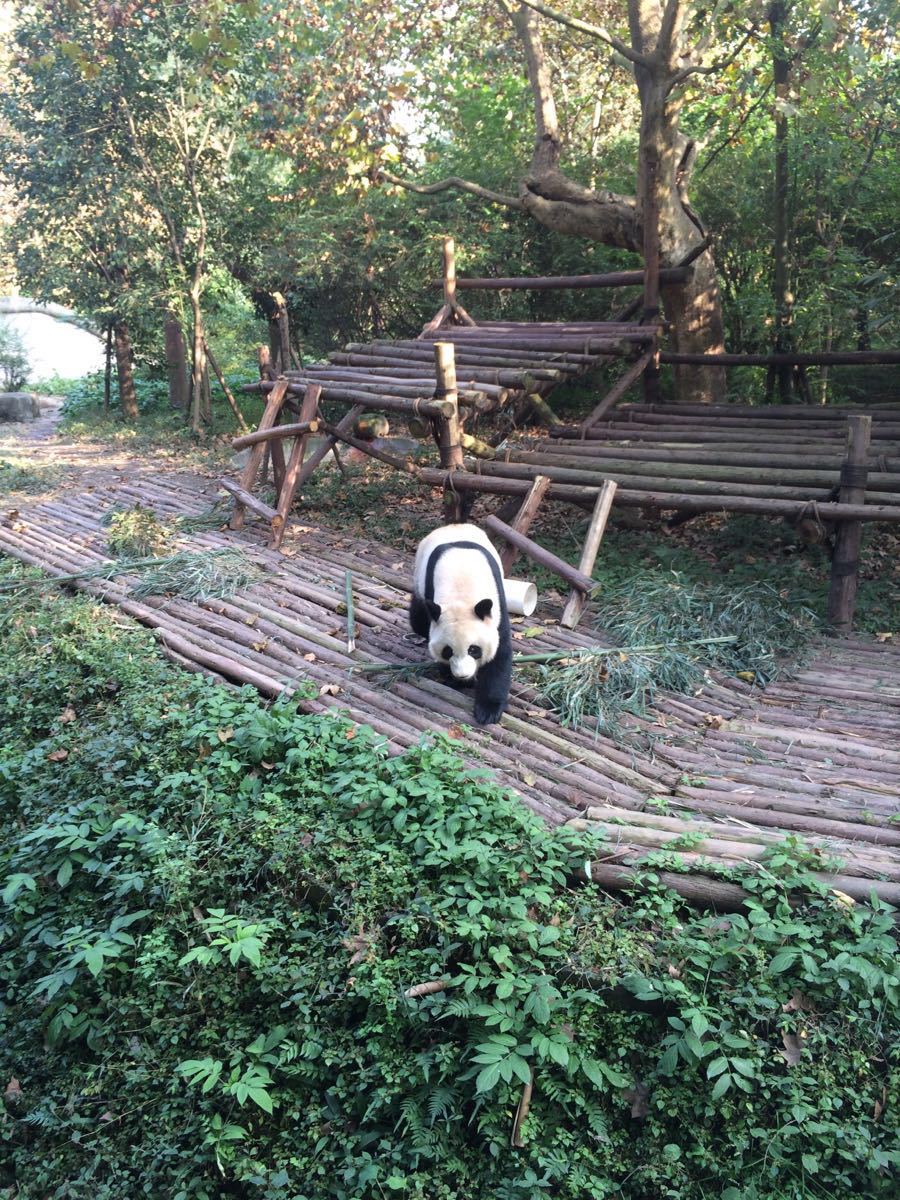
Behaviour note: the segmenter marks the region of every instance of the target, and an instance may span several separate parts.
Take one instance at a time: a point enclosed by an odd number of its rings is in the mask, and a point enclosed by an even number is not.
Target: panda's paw
[[[506,708],[506,701],[495,702],[476,699],[474,707],[474,718],[477,725],[487,725],[499,722]]]

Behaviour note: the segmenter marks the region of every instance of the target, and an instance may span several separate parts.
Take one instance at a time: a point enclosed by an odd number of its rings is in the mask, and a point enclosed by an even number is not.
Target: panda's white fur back
[[[502,569],[499,556],[487,536],[479,527],[469,523],[458,523],[440,526],[422,539],[417,549],[414,566],[414,590],[420,595],[425,595],[425,580],[427,565],[430,555],[438,546],[459,542],[471,542],[484,547],[500,568],[502,579]],[[480,555],[469,570],[459,570],[460,556],[468,555],[471,561],[476,558],[471,551],[451,551],[447,550],[438,563],[435,574],[435,592],[442,581],[454,580],[454,587],[447,590],[455,593],[455,582],[465,580],[488,587],[475,595],[472,604],[488,596],[497,604],[499,599],[492,574]],[[456,558],[456,571],[452,566]]]
[[[440,608],[440,619],[432,622],[429,633],[429,651],[434,660],[446,662],[457,679],[472,679],[481,666],[494,660],[499,644],[499,630],[504,602],[498,590],[490,563],[480,549],[457,547],[456,543],[467,542],[484,549],[496,564],[501,580],[502,572],[499,556],[482,530],[473,524],[459,523],[440,527],[424,538],[417,551],[414,569],[414,591],[421,596],[426,596],[428,563],[435,550],[448,545],[433,567],[433,600]],[[478,617],[475,606],[486,600],[491,602],[489,616]]]

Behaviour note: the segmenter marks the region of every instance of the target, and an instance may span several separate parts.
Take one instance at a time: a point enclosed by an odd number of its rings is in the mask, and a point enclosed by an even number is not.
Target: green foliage
[[[141,557],[164,554],[170,547],[173,537],[173,529],[164,525],[152,510],[137,503],[132,507],[125,509],[113,509],[104,514],[103,523],[107,528],[106,543],[111,553],[116,556]]]
[[[820,628],[814,613],[797,602],[792,602],[766,581],[736,586],[730,583],[693,582],[674,569],[670,572],[640,575],[605,591],[596,618],[597,626],[614,634],[625,644],[678,643],[700,638],[728,638],[733,640],[708,643],[697,656],[709,664],[762,685],[776,676],[784,660],[797,660]]]
[[[118,1200],[125,1195],[316,1200],[398,1194],[413,1198],[515,1197],[803,1200],[815,1194],[893,1196],[897,1169],[898,948],[890,910],[846,904],[816,885],[801,847],[785,846],[746,885],[754,891],[748,913],[722,921],[683,910],[648,874],[627,904],[567,881],[598,848],[547,828],[486,778],[462,768],[451,745],[440,738],[393,758],[377,735],[334,716],[309,716],[177,671],[158,657],[150,634],[109,618],[88,601],[23,593],[0,613],[5,651],[0,663],[3,937],[1,1035],[20,1094],[7,1092],[0,1184],[22,1195]],[[527,1079],[535,1086],[519,1149],[509,1147],[516,1106]],[[403,993],[425,981],[444,981],[445,989],[412,999]],[[787,896],[799,887],[808,898],[793,908]]]
[[[56,465],[36,466],[32,465],[27,457],[18,455],[0,457],[0,496],[15,493],[38,493],[46,491],[55,486],[60,480],[63,472]]]

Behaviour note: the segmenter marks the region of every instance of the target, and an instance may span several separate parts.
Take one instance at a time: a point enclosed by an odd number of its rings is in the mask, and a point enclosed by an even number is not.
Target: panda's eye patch
[[[477,660],[482,657],[482,651],[480,647],[476,645],[468,647],[468,653],[472,658]]]
[[[452,648],[450,646],[446,646],[441,653],[442,657],[445,661],[449,661],[452,658],[453,654]]]

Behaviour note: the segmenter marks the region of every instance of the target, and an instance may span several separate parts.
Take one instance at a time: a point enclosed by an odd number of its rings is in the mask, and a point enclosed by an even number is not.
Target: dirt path
[[[627,741],[562,728],[521,674],[516,680],[508,717],[488,730],[469,730],[472,697],[419,674],[390,682],[351,670],[358,661],[421,661],[422,650],[406,627],[408,556],[313,525],[294,524],[281,555],[267,550],[260,527],[250,521],[242,534],[219,529],[182,538],[180,546],[200,551],[238,544],[266,572],[263,581],[230,599],[194,603],[171,597],[133,598],[126,579],[80,584],[154,629],[166,653],[181,665],[234,682],[252,682],[266,696],[301,687],[300,705],[312,711],[336,709],[375,728],[398,750],[439,729],[550,822],[587,821],[602,828],[610,845],[604,869],[626,876],[650,854],[655,865],[675,865],[697,881],[755,860],[785,831],[801,833],[824,855],[836,852],[846,864],[832,880],[841,890],[863,899],[874,878],[884,898],[900,902],[900,686],[900,647],[861,638],[825,643],[793,677],[761,691],[732,678],[713,677],[693,696],[662,695],[646,719],[633,719]],[[173,470],[163,456],[137,458],[116,447],[74,445],[54,436],[51,415],[42,423],[0,431],[0,459],[10,443],[33,461],[62,469],[65,483],[52,494],[10,505],[0,497],[0,550],[54,574],[84,569],[108,558],[102,515],[112,506],[148,505],[161,517],[201,513],[220,498],[214,478]],[[521,650],[577,648],[597,638],[586,621],[573,635],[561,629],[554,608],[545,604],[535,617],[513,628]],[[355,656],[346,653],[344,571],[352,570],[359,628]],[[664,847],[688,832],[703,841],[661,860]]]

